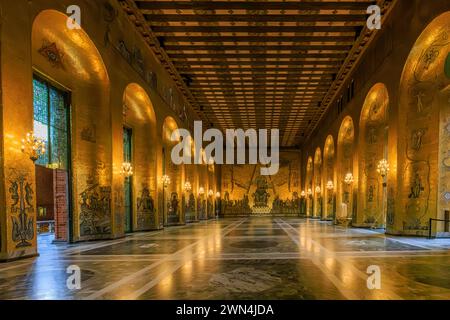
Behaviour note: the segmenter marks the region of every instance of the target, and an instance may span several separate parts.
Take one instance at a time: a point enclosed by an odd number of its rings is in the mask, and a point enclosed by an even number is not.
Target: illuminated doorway
[[[70,206],[71,192],[70,116],[70,96],[69,92],[57,87],[40,77],[34,76],[33,83],[34,134],[45,142],[47,152],[35,162],[36,180],[37,226],[41,241],[45,239],[64,242],[72,241],[72,223]]]
[[[124,186],[125,208],[125,225],[124,227],[125,233],[131,233],[133,230],[133,195],[132,184],[133,186],[132,176],[126,176],[124,180]],[[132,128],[123,127],[123,145],[124,159],[124,163],[133,164],[132,149],[133,149],[132,144]]]

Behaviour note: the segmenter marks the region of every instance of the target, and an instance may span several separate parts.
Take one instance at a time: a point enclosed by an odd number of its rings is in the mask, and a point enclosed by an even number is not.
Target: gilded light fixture
[[[213,197],[214,195],[214,191],[213,190],[209,190],[208,195],[209,197]]]
[[[345,184],[349,185],[349,186],[353,184],[354,182],[354,178],[352,173],[347,173],[344,179]]]
[[[171,183],[171,180],[169,176],[167,175],[163,175],[161,178],[161,182],[164,189],[168,187]]]
[[[198,191],[199,196],[203,196],[205,193],[205,189],[202,187],[200,187]]]
[[[306,193],[303,189],[301,192],[301,197],[304,198],[306,197]]]
[[[329,180],[331,181],[328,181],[327,186],[326,185],[327,190],[332,191],[334,189],[334,185],[333,181]]]
[[[315,192],[318,194],[322,193],[321,192],[321,188],[322,187],[318,186],[315,188]]]
[[[390,171],[390,167],[388,161],[385,159],[381,159],[383,160],[380,160],[377,167],[377,172],[383,177],[381,178],[385,178],[389,172]]]
[[[219,192],[216,193],[216,197],[218,200],[221,196],[221,193]]]
[[[192,190],[192,186],[190,182],[186,182],[184,186],[184,190],[186,193],[190,193]]]
[[[311,188],[309,188],[307,192],[308,196],[312,196],[313,193]]]
[[[25,139],[22,139],[22,144],[21,149],[23,153],[27,154],[32,161],[35,162],[42,156],[44,156],[46,152],[46,146],[45,142],[41,139],[36,137],[33,132],[28,132]]]
[[[123,175],[128,178],[129,177],[133,176],[133,168],[132,164],[128,162],[124,162],[122,165],[122,175]]]

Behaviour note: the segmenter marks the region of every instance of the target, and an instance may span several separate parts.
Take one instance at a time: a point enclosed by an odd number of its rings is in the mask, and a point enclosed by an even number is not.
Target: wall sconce
[[[321,191],[321,187],[319,186],[318,185],[315,189],[316,194],[320,195]]]
[[[353,184],[354,182],[354,178],[352,173],[347,173],[344,179],[344,182],[349,186]]]
[[[45,142],[41,139],[36,137],[33,132],[28,132],[25,139],[22,139],[22,144],[21,149],[23,153],[27,154],[32,161],[35,162],[42,156],[44,156],[46,152],[46,146]]]
[[[122,169],[121,173],[127,178],[132,176],[133,174],[133,168],[132,164],[128,162],[124,162],[122,165]]]
[[[213,197],[214,195],[214,191],[213,190],[209,190],[208,195],[209,197]]]
[[[308,196],[312,196],[313,193],[311,188],[309,188],[307,192]]]
[[[203,196],[205,193],[205,189],[202,187],[200,187],[198,191],[199,196]]]
[[[220,199],[221,195],[221,193],[219,192],[216,193],[216,198],[219,199]]]
[[[388,161],[385,159],[381,159],[383,160],[380,160],[377,167],[377,171],[381,176],[383,179],[383,186],[386,187],[387,183],[386,185],[385,179],[390,170],[390,167]]]
[[[304,198],[306,197],[306,193],[303,189],[301,192],[301,197]]]
[[[190,193],[192,190],[192,186],[190,182],[186,182],[184,186],[184,190],[186,193]]]
[[[326,185],[327,190],[332,191],[334,189],[334,185],[333,181],[329,180],[331,181],[328,181],[327,186]]]
[[[164,189],[165,189],[171,184],[171,180],[169,176],[167,175],[163,175],[161,178],[161,182]]]

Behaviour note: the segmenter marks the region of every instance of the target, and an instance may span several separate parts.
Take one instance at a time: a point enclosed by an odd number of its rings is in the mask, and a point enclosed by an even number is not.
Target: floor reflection
[[[39,237],[39,257],[22,261],[0,264],[0,299],[244,299],[450,299],[450,239],[429,240],[420,238],[388,237],[379,232],[361,229],[347,229],[325,222],[308,220],[260,217],[213,221],[172,228],[159,232],[134,234],[119,240],[70,245],[53,243],[50,234]],[[81,269],[82,290],[69,290],[66,284],[68,277],[67,268],[74,265]],[[367,288],[368,268],[375,265],[381,269],[381,290],[371,290]]]

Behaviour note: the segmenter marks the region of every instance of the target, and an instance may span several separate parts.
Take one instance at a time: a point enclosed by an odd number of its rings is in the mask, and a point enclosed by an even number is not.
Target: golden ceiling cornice
[[[302,1],[246,1],[242,0],[224,1],[189,0],[181,1],[157,0],[118,0],[155,55],[166,69],[199,117],[223,130],[229,128],[280,128],[283,146],[299,146],[309,138],[347,80],[357,62],[376,33],[366,27],[367,9],[375,1],[365,0],[315,1],[308,0]],[[384,21],[394,0],[378,0],[377,4],[381,7]]]
[[[134,25],[161,64],[169,74],[184,97],[188,102],[190,106],[201,120],[210,123],[208,118],[203,114],[199,112],[200,108],[177,70],[164,50],[160,45],[159,41],[144,17],[133,0],[118,0],[119,3],[124,11],[126,12],[129,19]]]
[[[357,64],[369,46],[369,45],[376,37],[379,32],[378,30],[371,30],[366,26],[360,36],[355,43],[342,66],[335,81],[334,81],[327,94],[322,105],[323,110],[315,123],[312,123],[313,126],[305,141],[307,141],[315,131],[323,118],[328,112],[333,103],[337,100],[338,94],[342,91],[343,87],[349,79]],[[387,21],[390,13],[398,0],[377,0],[377,5],[382,9],[382,24]]]

